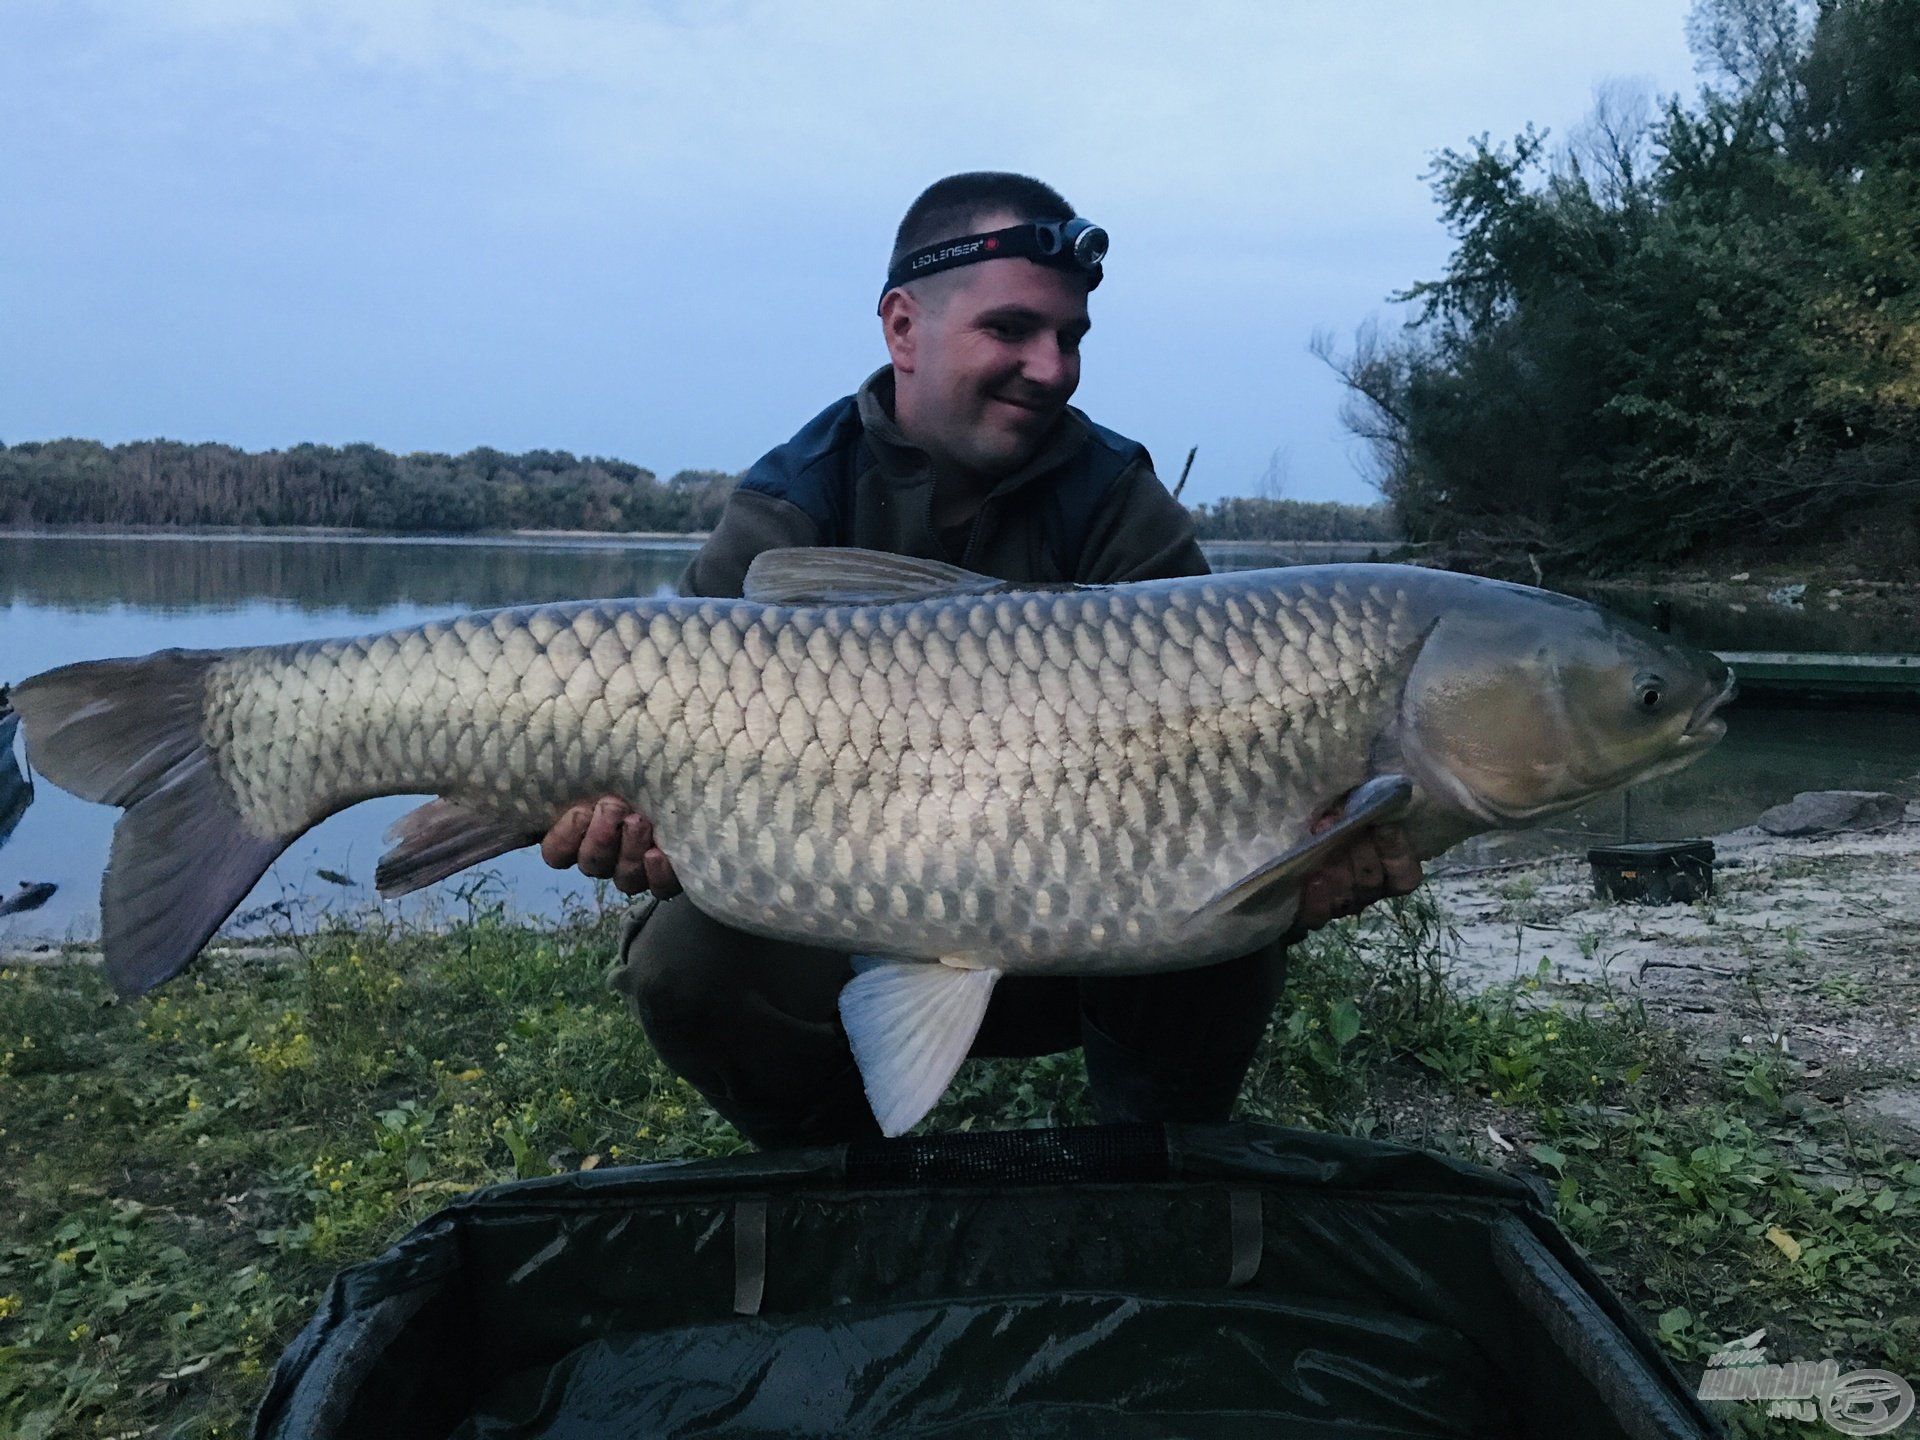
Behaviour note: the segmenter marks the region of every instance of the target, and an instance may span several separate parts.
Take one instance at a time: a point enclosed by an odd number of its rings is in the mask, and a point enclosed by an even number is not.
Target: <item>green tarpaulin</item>
[[[342,1273],[278,1367],[255,1424],[258,1440],[680,1436],[982,1436],[1673,1437],[1717,1434],[1699,1404],[1553,1223],[1535,1189],[1489,1171],[1399,1147],[1259,1125],[1046,1130],[936,1137],[569,1175],[482,1190],[428,1220],[381,1258]]]

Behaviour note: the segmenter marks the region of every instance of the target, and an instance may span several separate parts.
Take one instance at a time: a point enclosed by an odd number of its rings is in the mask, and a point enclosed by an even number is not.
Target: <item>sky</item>
[[[956,7],[859,0],[495,4],[485,0],[2,0],[0,26],[0,440],[172,438],[262,448],[366,441],[399,452],[546,448],[622,458],[655,470],[742,469],[885,361],[874,307],[898,216],[927,182],[960,169],[1015,169],[1045,178],[1113,237],[1076,402],[1098,421],[1146,443],[1169,482],[1197,444],[1188,501],[1255,493],[1274,463],[1291,498],[1371,501],[1363,449],[1340,426],[1341,385],[1308,348],[1316,330],[1346,344],[1362,322],[1402,323],[1388,295],[1441,270],[1450,247],[1423,175],[1437,150],[1541,124],[1564,138],[1605,82],[1692,94],[1682,0],[1495,0],[1168,4],[970,0]]]

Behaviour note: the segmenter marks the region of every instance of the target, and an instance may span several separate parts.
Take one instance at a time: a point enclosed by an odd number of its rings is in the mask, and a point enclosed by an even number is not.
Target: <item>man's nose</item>
[[[1078,356],[1061,345],[1057,337],[1044,335],[1034,339],[1028,346],[1022,358],[1023,375],[1032,383],[1050,390],[1071,389],[1077,374]]]

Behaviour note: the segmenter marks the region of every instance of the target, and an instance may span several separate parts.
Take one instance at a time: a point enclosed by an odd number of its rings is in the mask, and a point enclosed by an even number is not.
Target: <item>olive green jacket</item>
[[[746,472],[727,505],[720,521],[681,577],[682,594],[718,597],[739,596],[748,565],[762,551],[789,546],[850,545],[918,558],[948,561],[993,577],[1018,582],[1110,583],[1208,573],[1189,515],[1157,478],[1145,448],[1094,423],[1070,406],[1030,462],[995,485],[959,544],[945,543],[932,521],[934,477],[928,456],[908,442],[891,415],[893,372],[886,366]]]

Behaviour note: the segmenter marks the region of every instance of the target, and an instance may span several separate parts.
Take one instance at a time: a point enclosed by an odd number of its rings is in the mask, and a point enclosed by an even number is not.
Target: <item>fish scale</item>
[[[207,675],[205,735],[249,831],[286,836],[359,799],[399,791],[430,792],[539,832],[565,800],[615,792],[649,814],[686,887],[714,915],[749,929],[904,956],[964,957],[1032,970],[1069,965],[1097,945],[1108,969],[1211,958],[1186,931],[1185,916],[1364,774],[1366,758],[1339,739],[1375,727],[1420,634],[1405,587],[1210,579],[1074,593],[965,596],[889,605],[770,607],[746,601],[664,599],[499,611],[386,635],[235,653]],[[320,706],[328,725],[291,723]],[[822,841],[796,850],[795,824]]]

